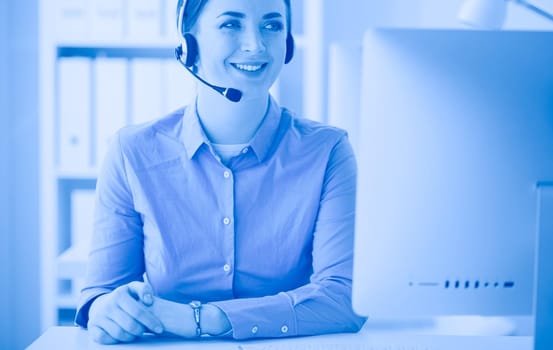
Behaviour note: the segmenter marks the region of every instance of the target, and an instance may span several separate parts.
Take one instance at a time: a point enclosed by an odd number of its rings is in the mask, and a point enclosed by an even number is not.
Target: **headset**
[[[243,93],[237,89],[217,86],[209,83],[196,74],[193,68],[198,58],[198,44],[196,38],[191,34],[187,32],[183,32],[183,27],[184,15],[188,1],[184,0],[180,7],[177,25],[178,33],[181,43],[175,50],[176,59],[182,64],[187,71],[204,84],[218,92],[232,102],[240,102]],[[285,64],[287,64],[293,59],[295,45],[294,40],[289,27],[286,39],[286,45]]]

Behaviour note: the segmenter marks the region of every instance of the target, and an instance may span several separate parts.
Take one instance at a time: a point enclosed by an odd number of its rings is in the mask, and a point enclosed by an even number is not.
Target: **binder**
[[[55,7],[55,36],[59,42],[81,42],[90,38],[90,8],[88,0],[57,0],[49,3]]]
[[[91,89],[91,64],[89,59],[85,58],[63,58],[58,61],[58,119],[59,165],[61,170],[68,171],[80,171],[88,169],[91,165],[90,160],[90,125],[91,121],[90,117],[91,103],[90,99]]]
[[[153,120],[162,117],[162,96],[163,92],[162,87],[162,60],[156,59],[141,58],[131,60],[131,76],[130,78],[131,86],[130,90],[131,94],[131,102],[130,119],[133,124],[141,123]]]
[[[93,230],[94,218],[95,194],[94,190],[86,190],[80,189],[71,191],[71,247],[89,248]]]
[[[91,4],[91,23],[92,21],[91,29],[92,31],[91,35],[94,40],[101,41],[108,41],[112,42],[115,40],[121,40],[123,36],[125,8],[123,0],[94,0]]]
[[[99,166],[103,163],[103,159],[111,138],[115,132],[126,124],[127,116],[127,62],[125,59],[105,58],[98,58],[95,63],[95,117],[96,133],[94,159],[94,165]]]
[[[58,256],[57,261],[57,277],[60,279],[66,279],[71,280],[72,284],[71,292],[70,296],[73,302],[77,302],[80,290],[83,286],[83,279],[86,274],[87,257],[90,249],[94,222],[94,216],[95,194],[93,190],[73,190],[71,194],[71,246]]]
[[[165,92],[163,94],[163,114],[166,114],[191,103],[195,100],[196,92],[196,81],[189,72],[188,72],[175,60],[166,60],[163,64],[163,88]]]
[[[128,37],[131,41],[144,42],[155,40],[161,38],[161,0],[131,0],[127,2],[128,33]]]

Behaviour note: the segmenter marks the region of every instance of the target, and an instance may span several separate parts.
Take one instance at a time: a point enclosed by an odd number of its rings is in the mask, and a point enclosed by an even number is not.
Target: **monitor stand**
[[[534,299],[535,325],[535,342],[534,346],[535,350],[548,350],[553,349],[553,332],[550,331],[553,327],[553,220],[553,182],[544,182],[538,183],[539,197],[539,224],[537,241],[536,246],[536,253]]]

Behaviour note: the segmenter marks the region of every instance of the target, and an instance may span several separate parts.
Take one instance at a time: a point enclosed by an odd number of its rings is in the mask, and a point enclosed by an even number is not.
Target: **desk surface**
[[[149,336],[131,344],[105,345],[97,344],[90,340],[86,331],[76,327],[52,327],[26,349],[29,350],[45,350],[54,349],[58,350],[135,349],[149,348],[162,349],[177,349],[182,350],[193,349],[274,350],[391,350],[492,350],[496,349],[507,350],[533,350],[533,336],[481,336],[420,334],[400,332],[381,332],[364,328],[357,334],[336,334],[307,337],[291,338],[275,340],[234,341],[230,340],[204,339],[199,341]]]

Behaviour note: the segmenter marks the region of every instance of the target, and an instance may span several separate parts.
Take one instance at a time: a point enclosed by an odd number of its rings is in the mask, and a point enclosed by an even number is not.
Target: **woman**
[[[290,0],[180,0],[177,11],[180,31],[186,39],[182,62],[204,79],[215,85],[240,90],[239,102],[234,102],[205,84],[199,85],[195,103],[157,121],[121,129],[111,147],[98,179],[94,235],[87,281],[76,316],[76,323],[88,329],[94,340],[103,343],[129,342],[147,332],[192,337],[206,335],[236,338],[275,337],[358,331],[364,321],[351,311],[351,277],[356,165],[353,153],[344,131],[297,117],[277,104],[269,95],[269,89],[294,51],[290,30]]]

